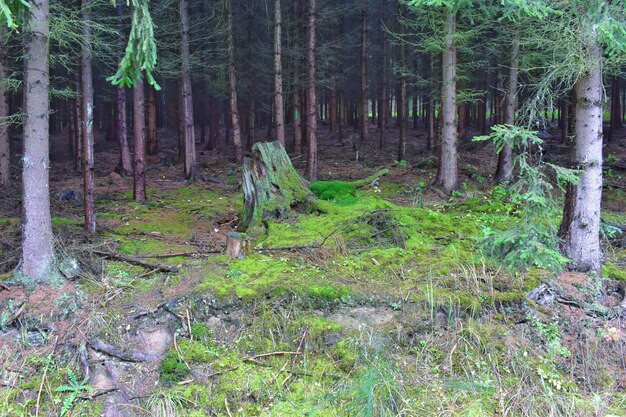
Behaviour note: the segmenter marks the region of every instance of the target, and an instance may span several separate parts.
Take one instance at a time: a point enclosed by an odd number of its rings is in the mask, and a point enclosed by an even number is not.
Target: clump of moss
[[[337,201],[345,199],[347,197],[356,197],[356,186],[352,183],[341,181],[318,181],[311,184],[309,188],[319,199],[330,201]]]
[[[190,371],[183,362],[179,360],[178,354],[175,349],[170,349],[167,353],[165,358],[162,361],[160,365],[160,376],[162,380],[171,382],[176,383],[181,381],[185,379],[190,373]]]

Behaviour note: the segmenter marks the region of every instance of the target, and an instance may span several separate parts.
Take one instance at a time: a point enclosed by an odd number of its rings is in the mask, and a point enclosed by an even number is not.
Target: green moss
[[[311,183],[309,187],[316,196],[322,200],[333,201],[341,200],[347,197],[356,197],[356,186],[352,183],[341,181],[316,181],[318,182]]]
[[[607,261],[602,268],[602,274],[604,277],[624,281],[626,281],[626,268],[621,267],[611,261]]]
[[[162,380],[171,382],[175,383],[179,382],[183,380],[190,374],[190,370],[186,367],[185,363],[179,360],[178,354],[175,349],[171,348],[167,353],[165,357],[161,362],[160,367],[160,376]]]

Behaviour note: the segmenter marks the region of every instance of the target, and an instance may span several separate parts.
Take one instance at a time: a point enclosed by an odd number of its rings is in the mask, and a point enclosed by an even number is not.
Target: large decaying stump
[[[314,194],[309,190],[307,181],[299,175],[293,166],[289,157],[280,143],[276,142],[259,142],[254,144],[251,154],[244,158],[243,167],[243,178],[244,206],[238,231],[250,231],[253,227],[262,225],[264,219],[285,217],[295,209],[306,212],[318,209],[318,201]]]

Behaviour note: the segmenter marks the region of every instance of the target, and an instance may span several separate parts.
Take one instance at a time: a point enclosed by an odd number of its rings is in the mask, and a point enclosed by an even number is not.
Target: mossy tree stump
[[[293,166],[289,157],[280,143],[276,142],[259,142],[254,144],[251,154],[244,158],[243,167],[243,179],[244,205],[238,230],[250,232],[255,226],[260,226],[264,219],[286,217],[295,209],[307,212],[318,208],[317,199],[308,187],[308,182],[300,176]]]

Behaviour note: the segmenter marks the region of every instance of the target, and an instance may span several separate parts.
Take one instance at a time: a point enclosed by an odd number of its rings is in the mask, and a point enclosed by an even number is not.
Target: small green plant
[[[423,191],[425,187],[425,183],[422,181],[415,187],[414,191],[413,204],[412,202],[413,207],[423,208]]]
[[[540,357],[540,362],[537,366],[537,373],[543,381],[547,383],[549,387],[555,388],[557,391],[566,388],[570,385],[569,381],[559,372],[556,366],[558,357],[568,358],[572,353],[561,343],[562,337],[557,321],[553,321],[547,325],[534,315],[530,315],[528,318],[531,326],[537,330],[537,332],[545,338],[547,350],[546,355]]]
[[[498,261],[510,270],[527,270],[531,265],[553,271],[562,270],[569,260],[560,254],[559,249],[560,240],[557,235],[557,206],[552,194],[554,189],[547,172],[549,168],[556,173],[556,183],[559,189],[563,190],[565,185],[576,183],[578,171],[547,163],[542,160],[542,140],[537,136],[537,132],[513,125],[496,125],[489,136],[474,137],[474,141],[492,140],[498,153],[507,145],[515,151],[514,166],[517,170],[517,178],[510,188],[511,202],[521,208],[521,219],[508,230],[498,231],[484,227],[480,247],[484,256]]]
[[[60,414],[61,417],[68,415],[76,400],[79,395],[84,392],[89,392],[93,390],[93,386],[87,385],[88,377],[83,378],[80,382],[72,370],[68,370],[68,385],[63,385],[55,389],[55,392],[64,393],[68,393],[63,402]]]

